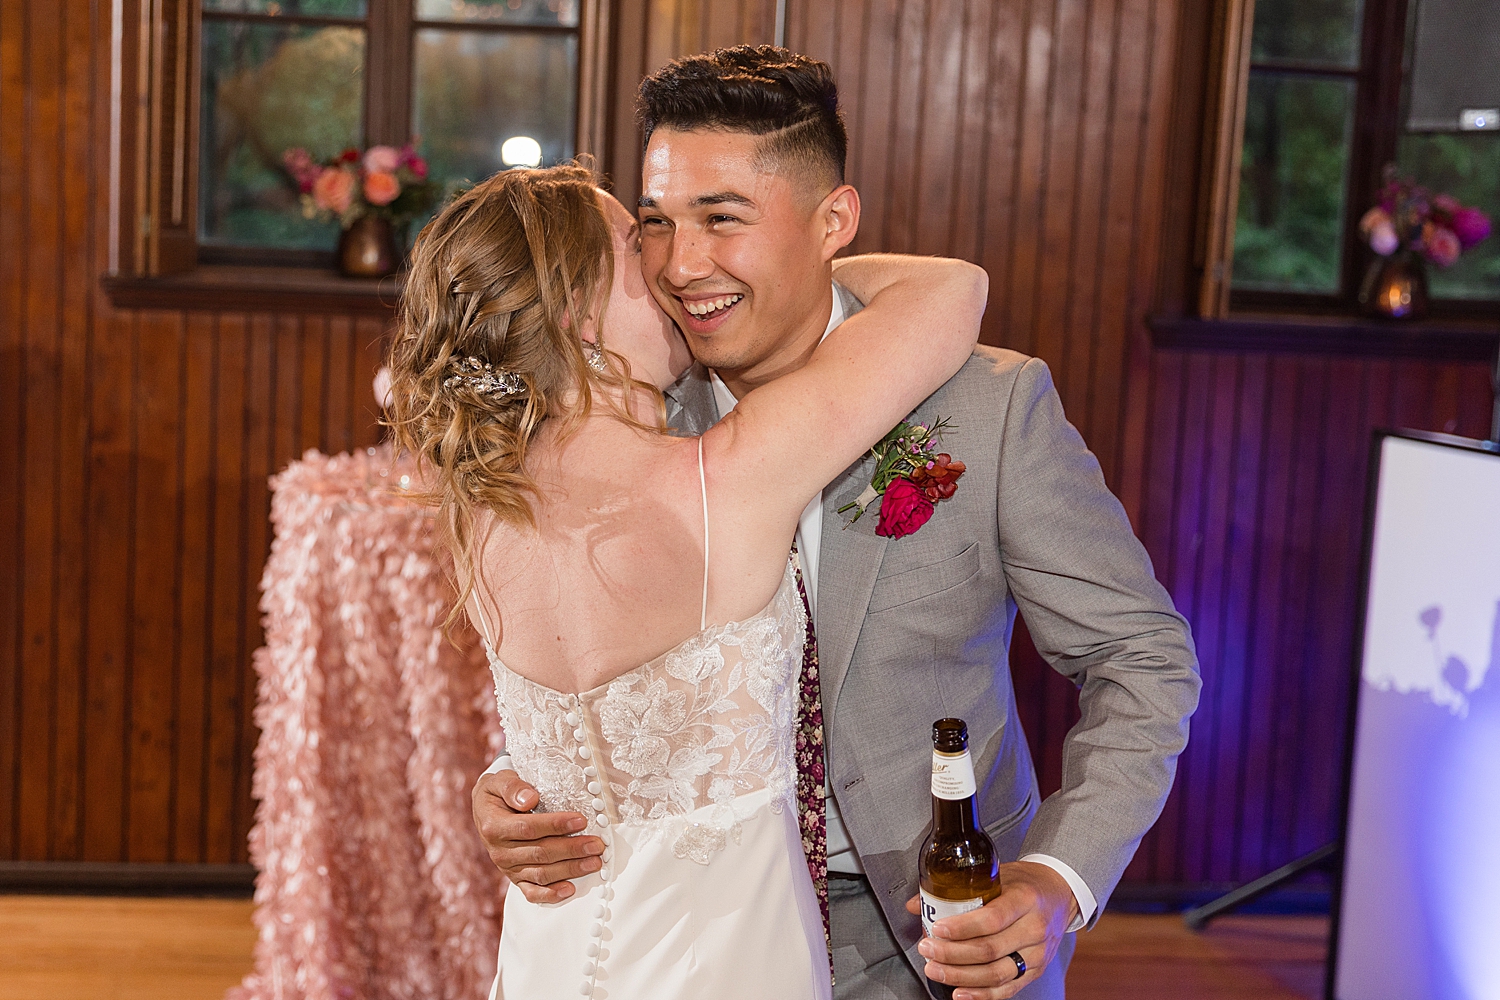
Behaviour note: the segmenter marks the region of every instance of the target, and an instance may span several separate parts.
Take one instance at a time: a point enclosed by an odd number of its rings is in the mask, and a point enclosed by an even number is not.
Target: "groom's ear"
[[[852,242],[857,234],[861,207],[857,190],[852,185],[842,184],[827,195],[819,207],[817,215],[824,225],[823,246],[823,260],[829,261],[841,250]]]

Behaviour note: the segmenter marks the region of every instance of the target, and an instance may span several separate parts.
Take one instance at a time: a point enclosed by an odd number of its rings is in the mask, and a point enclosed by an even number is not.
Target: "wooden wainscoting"
[[[993,282],[984,340],[1046,359],[1071,417],[1094,450],[1198,638],[1207,687],[1175,793],[1128,876],[1142,886],[1249,878],[1333,836],[1366,439],[1377,424],[1482,433],[1488,396],[1480,365],[1153,347],[1144,316],[1188,295],[1175,261],[1191,254],[1207,7],[1176,0],[786,0],[787,43],[834,64],[852,136],[849,177],[861,190],[865,217],[856,248],[955,254],[984,264]],[[335,452],[378,438],[369,381],[377,363],[383,320],[351,310],[273,307],[114,308],[99,288],[108,264],[109,7],[87,0],[0,4],[0,462],[0,771],[0,860],[243,863],[251,821],[252,651],[261,643],[257,588],[269,541],[267,477],[310,446]],[[610,10],[613,80],[602,162],[627,200],[639,181],[633,88],[641,75],[679,54],[729,42],[773,40],[776,0],[616,0]],[[1074,716],[1073,693],[1021,640],[1013,667],[1044,789],[1060,782],[1060,742]]]

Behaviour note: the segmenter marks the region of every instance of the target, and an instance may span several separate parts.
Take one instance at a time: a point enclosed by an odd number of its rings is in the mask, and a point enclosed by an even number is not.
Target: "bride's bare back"
[[[493,521],[483,527],[474,598],[497,654],[511,670],[552,689],[571,692],[586,691],[663,653],[700,630],[704,556],[704,522],[698,475],[698,441],[641,431],[609,416],[595,415],[561,445],[545,436],[530,453],[531,470],[543,494],[534,506],[536,529]],[[738,601],[716,604],[730,613],[723,620],[741,617]],[[742,613],[751,615],[770,598],[770,591]]]

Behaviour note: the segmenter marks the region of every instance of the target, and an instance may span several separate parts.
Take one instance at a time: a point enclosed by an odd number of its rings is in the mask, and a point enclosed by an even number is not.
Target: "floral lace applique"
[[[521,775],[537,789],[544,811],[586,811],[593,797],[587,790],[588,780],[576,755],[578,744],[566,719],[568,709],[560,695],[504,669],[502,665],[494,671],[502,724],[506,737],[506,748]]]
[[[744,621],[715,627],[689,639],[657,659],[575,699],[517,676],[492,656],[507,745],[520,774],[539,790],[542,810],[567,809],[586,813],[593,798],[579,753],[580,736],[590,743],[602,790],[618,822],[655,825],[671,841],[675,856],[704,864],[741,835],[735,799],[765,787],[777,812],[792,800],[795,780],[795,713],[806,616],[790,569],[766,610]]]

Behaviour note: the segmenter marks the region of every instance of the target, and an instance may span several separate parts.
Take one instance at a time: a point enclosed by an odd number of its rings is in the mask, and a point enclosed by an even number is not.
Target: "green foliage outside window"
[[[1362,5],[1360,0],[1257,0],[1250,52],[1254,61],[1287,60],[1350,68],[1358,65]]]
[[[281,164],[283,151],[301,146],[320,159],[360,143],[362,130],[364,31],[348,27],[319,28],[206,21],[203,29],[204,107],[200,169],[202,197],[201,239],[206,243],[333,249],[338,228],[303,218],[296,191],[289,186]]]
[[[1254,71],[1250,79],[1236,224],[1233,281],[1236,287],[1323,293],[1335,293],[1339,287],[1350,127],[1352,123],[1353,83],[1346,80]]]

